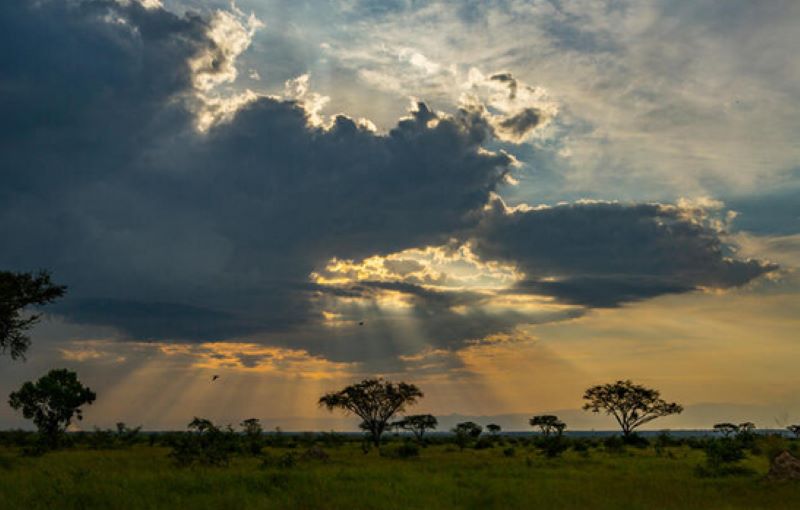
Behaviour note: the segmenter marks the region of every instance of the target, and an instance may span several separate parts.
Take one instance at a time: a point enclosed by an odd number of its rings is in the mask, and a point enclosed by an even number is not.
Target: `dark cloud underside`
[[[508,212],[498,200],[477,231],[475,251],[484,258],[513,262],[526,274],[526,280],[518,286],[537,294],[550,295],[568,303],[605,307],[670,293],[685,292],[703,287],[726,288],[742,285],[767,272],[774,270],[776,266],[758,261],[743,261],[730,258],[718,230],[689,211],[677,207],[658,204],[632,204],[589,202],[538,209]]]

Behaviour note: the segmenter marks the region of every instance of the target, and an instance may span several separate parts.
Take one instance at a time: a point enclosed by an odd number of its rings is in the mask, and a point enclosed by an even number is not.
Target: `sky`
[[[196,415],[233,425],[250,416],[286,430],[353,430],[358,421],[319,409],[318,396],[371,375],[416,383],[426,395],[411,411],[436,414],[445,425],[467,417],[522,431],[533,414],[557,413],[572,430],[611,428],[608,418],[580,411],[584,389],[624,378],[659,389],[665,399],[683,404],[685,413],[650,423],[649,428],[705,428],[722,421],[753,421],[762,428],[800,422],[800,276],[800,60],[796,59],[800,3],[788,1],[495,0],[491,1],[357,0],[9,0],[0,5],[0,234],[0,270],[48,270],[69,292],[46,309],[25,362],[0,356],[0,395],[54,368],[69,367],[99,395],[78,427],[108,427],[119,421],[149,429],[182,429]],[[27,426],[20,414],[0,405],[0,428]]]

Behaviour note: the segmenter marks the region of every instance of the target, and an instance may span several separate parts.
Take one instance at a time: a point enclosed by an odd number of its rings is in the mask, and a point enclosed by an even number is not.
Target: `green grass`
[[[587,459],[568,451],[562,458],[549,460],[528,449],[516,447],[516,457],[503,457],[502,448],[458,451],[446,446],[433,446],[423,449],[418,459],[381,458],[376,451],[364,456],[355,443],[325,450],[332,456],[329,462],[301,461],[293,468],[260,467],[260,459],[237,456],[227,468],[176,468],[167,457],[168,449],[140,445],[128,450],[95,451],[76,449],[54,452],[35,458],[19,456],[15,450],[0,449],[0,509],[67,509],[100,508],[118,509],[163,508],[226,509],[273,508],[310,509],[514,508],[703,509],[800,509],[800,483],[770,483],[763,480],[768,468],[766,457],[749,457],[743,464],[755,471],[752,475],[700,479],[693,468],[704,461],[704,453],[683,447],[669,449],[675,458],[657,457],[651,448],[614,455],[593,449]],[[276,457],[287,450],[271,450]]]

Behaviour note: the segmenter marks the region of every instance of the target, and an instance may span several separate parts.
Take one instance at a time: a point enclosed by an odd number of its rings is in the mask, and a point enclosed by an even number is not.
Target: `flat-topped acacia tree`
[[[408,431],[412,432],[418,442],[422,442],[425,431],[431,429],[431,430],[436,428],[438,424],[438,420],[433,415],[427,414],[423,414],[419,415],[413,415],[407,416],[398,421],[393,423],[392,426]]]
[[[548,438],[554,431],[557,436],[561,436],[566,426],[566,424],[560,420],[554,415],[538,415],[533,417],[529,421],[530,425],[539,427],[543,436]]]
[[[388,422],[396,413],[403,412],[406,406],[415,404],[424,395],[415,385],[402,382],[396,384],[379,378],[371,378],[346,387],[339,391],[326,394],[319,399],[319,405],[325,407],[331,411],[337,408],[363,419],[360,428],[368,432],[373,444],[379,449],[382,435],[388,427]]]
[[[657,418],[674,414],[678,414],[683,411],[683,407],[676,403],[670,403],[660,398],[660,392],[634,383],[630,380],[620,381],[613,383],[593,386],[586,390],[583,399],[588,401],[582,408],[597,413],[602,411],[614,417],[621,428],[624,437],[628,438],[636,428]]]

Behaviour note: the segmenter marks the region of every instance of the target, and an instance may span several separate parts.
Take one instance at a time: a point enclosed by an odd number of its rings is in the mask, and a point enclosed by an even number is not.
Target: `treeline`
[[[654,448],[658,456],[675,455],[670,448],[678,446],[705,450],[707,463],[697,468],[700,476],[718,476],[740,472],[745,469],[738,463],[749,454],[766,454],[772,458],[785,451],[797,453],[800,424],[787,427],[796,437],[791,442],[777,433],[759,437],[753,423],[719,423],[713,426],[718,436],[703,438],[674,438],[665,432],[653,439],[646,439],[636,434],[638,428],[659,418],[680,413],[684,410],[680,404],[662,399],[659,391],[625,380],[592,386],[585,391],[583,410],[612,416],[622,435],[605,438],[569,438],[564,435],[567,424],[554,415],[536,415],[529,422],[539,433],[531,438],[504,436],[498,424],[481,425],[470,421],[459,423],[451,429],[452,435],[431,437],[427,432],[438,428],[437,418],[429,414],[407,414],[406,409],[418,403],[424,394],[416,385],[404,382],[395,383],[379,378],[371,378],[322,395],[317,402],[319,406],[360,418],[359,428],[365,433],[358,441],[365,454],[375,447],[382,456],[407,458],[420,456],[420,448],[443,443],[454,450],[500,448],[505,457],[514,457],[519,449],[529,453],[533,450],[548,458],[557,458],[570,449],[586,457],[595,448],[612,454],[624,452],[626,448]],[[177,465],[227,465],[233,455],[258,456],[264,466],[290,467],[301,460],[327,461],[329,457],[324,448],[336,448],[355,439],[335,433],[290,435],[277,431],[266,434],[257,418],[245,419],[236,430],[231,425],[221,426],[203,418],[193,418],[185,432],[143,434],[140,428],[118,423],[115,430],[96,429],[91,432],[65,433],[74,420],[82,420],[83,407],[93,404],[97,397],[94,391],[82,384],[74,371],[55,368],[36,381],[26,382],[9,396],[9,405],[35,424],[37,432],[12,431],[0,432],[0,445],[18,447],[23,455],[40,455],[50,450],[79,447],[94,449],[128,448],[142,443],[170,448],[169,455]],[[23,274],[0,271],[0,354],[7,353],[13,358],[23,358],[30,342],[25,333],[38,319],[39,315],[24,315],[23,310],[31,304],[46,304],[63,295],[66,287],[53,284],[48,273]],[[392,430],[409,432],[410,436],[391,435]]]
[[[421,438],[397,430],[383,438],[378,455],[387,458],[409,459],[418,457],[429,447],[442,448],[457,455],[467,450],[483,450],[507,458],[522,458],[528,463],[532,454],[555,460],[569,451],[585,459],[597,454],[625,456],[631,451],[652,451],[656,456],[668,459],[686,455],[686,449],[705,452],[705,462],[696,468],[697,475],[707,477],[752,474],[741,462],[748,456],[765,456],[771,460],[783,452],[800,453],[800,440],[773,433],[760,433],[747,425],[728,435],[677,437],[665,431],[651,437],[614,435],[606,437],[571,437],[559,434],[508,435],[468,421],[455,426],[451,434],[427,435]],[[153,447],[165,449],[165,453],[179,468],[196,465],[224,467],[237,457],[258,458],[262,467],[290,468],[306,462],[328,462],[338,449],[357,447],[366,455],[374,448],[370,440],[356,434],[321,432],[286,433],[280,430],[264,431],[258,419],[243,420],[238,427],[216,425],[208,419],[195,418],[183,432],[145,432],[118,422],[116,429],[98,429],[64,434],[58,449],[116,450],[137,447]],[[46,453],[49,442],[42,442],[40,432],[11,430],[0,432],[0,448],[18,448],[23,455],[40,455]],[[474,431],[467,434],[458,434],[462,430]]]

